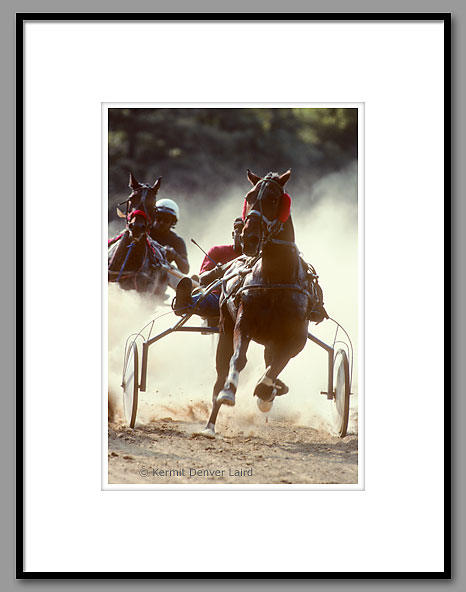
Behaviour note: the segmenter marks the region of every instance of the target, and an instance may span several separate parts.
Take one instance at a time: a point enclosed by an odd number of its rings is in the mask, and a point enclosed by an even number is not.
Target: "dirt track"
[[[215,379],[214,343],[210,337],[173,335],[151,349],[147,392],[140,393],[136,429],[126,428],[122,418],[121,372],[126,337],[154,316],[153,303],[133,293],[120,290],[110,284],[109,289],[109,385],[108,468],[109,484],[288,484],[354,484],[358,482],[358,427],[357,380],[352,389],[349,435],[343,439],[330,434],[327,413],[332,404],[318,393],[326,386],[327,370],[325,353],[314,347],[308,347],[287,366],[282,378],[290,386],[290,393],[276,402],[268,420],[257,408],[252,394],[254,386],[263,371],[263,350],[251,343],[248,353],[248,364],[242,373],[236,406],[232,408],[222,407],[217,423],[217,437],[214,441],[194,435],[204,427],[210,412],[211,389]],[[171,322],[171,317],[162,317],[153,332],[163,331]],[[330,326],[328,335],[318,333],[324,341],[331,343],[334,329]],[[167,307],[160,307],[159,312],[164,313]]]
[[[258,413],[247,428],[227,422],[226,418],[219,419],[217,426],[219,434],[214,441],[197,436],[195,432],[204,426],[197,413],[193,413],[193,421],[180,421],[168,417],[137,425],[135,429],[126,428],[120,421],[109,424],[109,483],[133,483],[156,484],[166,483],[211,484],[231,483],[238,484],[306,484],[349,484],[358,482],[358,443],[357,428],[342,440],[323,431],[270,418],[266,424],[265,417]],[[207,406],[204,412],[207,417]]]

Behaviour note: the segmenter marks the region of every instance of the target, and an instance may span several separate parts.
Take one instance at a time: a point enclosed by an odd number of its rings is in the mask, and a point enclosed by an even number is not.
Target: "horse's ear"
[[[160,189],[162,177],[158,177],[155,182],[153,186],[152,185],[152,189],[155,193],[156,192]]]
[[[129,173],[129,187],[134,190],[140,187],[140,185],[131,171]]]
[[[261,179],[261,178],[253,173],[248,169],[247,170],[247,174],[248,178],[254,187]]]
[[[279,176],[278,182],[283,188],[286,183],[287,183],[291,176],[291,169],[290,169],[287,171]]]

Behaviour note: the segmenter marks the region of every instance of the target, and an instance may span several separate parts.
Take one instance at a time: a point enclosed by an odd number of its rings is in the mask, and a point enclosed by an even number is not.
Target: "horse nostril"
[[[141,225],[133,225],[131,229],[130,229],[133,236],[134,237],[139,237],[144,234],[145,227]]]
[[[244,237],[243,246],[243,252],[248,256],[255,255],[259,246],[260,238],[258,235],[249,235],[246,237]]]

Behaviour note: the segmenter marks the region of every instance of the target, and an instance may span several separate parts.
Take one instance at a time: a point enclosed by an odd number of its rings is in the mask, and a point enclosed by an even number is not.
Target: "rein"
[[[291,248],[299,255],[299,250],[294,241],[288,241],[274,238],[283,228],[285,222],[289,214],[289,209],[291,201],[290,197],[285,192],[282,186],[274,180],[265,178],[260,181],[261,184],[258,196],[251,209],[245,217],[245,222],[250,217],[255,216],[259,218],[266,228],[266,232],[264,236],[262,223],[260,226],[260,238],[258,248],[258,253],[262,252],[264,246],[268,244],[274,244]],[[264,214],[262,210],[262,199],[268,183],[272,183],[280,189],[280,199],[287,198],[286,204],[288,211],[286,214],[280,212],[278,217],[274,220],[269,220]],[[285,290],[297,292],[305,295],[312,303],[312,297],[309,291],[295,283],[293,284],[252,284],[245,286],[244,285],[235,290],[234,287],[231,294],[227,294],[226,297],[234,296],[235,298],[245,291],[252,290]],[[258,255],[254,260],[254,263],[263,256]],[[252,271],[252,267],[248,271]]]
[[[124,271],[127,265],[134,247],[140,242],[133,239],[127,247],[127,251],[123,263],[118,271],[109,271],[110,276],[118,274],[115,281],[119,283],[122,278],[134,278],[134,284],[136,291],[138,288],[137,276],[142,273],[148,259],[151,251],[155,254],[155,250],[152,246],[148,237],[149,229],[153,222],[151,214],[147,206],[147,199],[152,187],[147,184],[140,184],[124,202],[119,203],[118,206],[126,205],[126,211],[123,216],[126,221],[126,230],[116,237],[108,241],[109,248],[124,236],[125,232],[130,232],[129,224],[136,216],[140,216],[145,219],[147,228],[141,238],[146,234],[146,239],[144,242],[144,254],[142,262],[138,270],[132,271]],[[139,191],[141,192],[139,202],[137,209],[129,210],[129,204]],[[109,265],[110,267],[116,255],[116,251]]]
[[[122,275],[127,262],[132,250],[135,245],[135,241],[132,241],[130,245],[127,247],[128,251],[125,259],[123,263],[116,281],[119,282],[120,279]]]
[[[134,275],[135,281],[136,285],[136,278],[143,268],[146,262],[148,255],[148,247],[153,250],[148,240],[145,245],[144,257],[141,265],[138,270],[134,271],[127,272],[128,276]],[[127,263],[133,248],[137,244],[133,240],[130,245],[127,246],[128,251],[126,255],[125,259],[121,267],[117,277],[116,282],[119,282],[124,272],[125,267]]]
[[[272,183],[277,186],[280,190],[280,198],[284,192],[282,187],[277,182],[272,179],[263,179],[259,182],[261,183],[258,196],[251,209],[248,213],[245,218],[245,222],[251,217],[256,216],[266,225],[267,231],[270,234],[273,228],[274,224],[276,224],[277,220],[270,220],[263,214],[262,207],[262,201],[263,195],[267,187],[268,183]],[[262,242],[262,224],[261,227],[261,238],[260,245]],[[259,210],[256,209],[256,204],[259,204]]]
[[[142,193],[140,202],[141,204],[141,209],[134,210],[131,212],[128,211],[129,207],[129,203],[131,199],[135,194],[134,190],[127,200],[116,205],[121,206],[126,204],[126,211],[125,216],[128,223],[132,217],[137,214],[145,216],[150,225],[153,223],[152,218],[147,210],[146,203],[147,194],[151,188],[149,184],[141,185]]]

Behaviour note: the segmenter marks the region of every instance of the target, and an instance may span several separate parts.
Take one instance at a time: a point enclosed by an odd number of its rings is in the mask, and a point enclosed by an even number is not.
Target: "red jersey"
[[[220,246],[215,246],[208,250],[208,254],[215,262],[220,264],[224,264],[238,257],[240,255],[234,249],[234,245],[222,245]],[[206,256],[205,256],[200,269],[200,274],[212,270],[215,266],[213,262]]]

